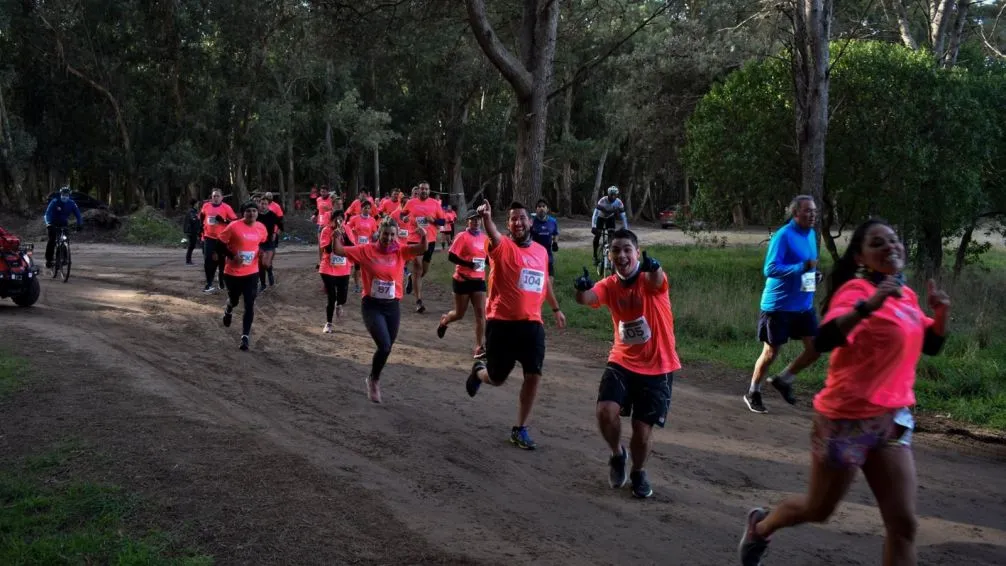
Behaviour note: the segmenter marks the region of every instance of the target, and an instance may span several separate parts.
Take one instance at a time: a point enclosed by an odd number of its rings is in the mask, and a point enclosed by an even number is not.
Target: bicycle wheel
[[[64,244],[60,247],[62,247],[64,258],[64,263],[62,268],[63,272],[63,283],[67,282],[70,276],[71,264],[71,258],[70,249],[68,244]]]
[[[52,278],[58,278],[62,273],[62,262],[63,260],[61,250],[62,252],[62,246],[57,243],[53,259],[51,270]]]

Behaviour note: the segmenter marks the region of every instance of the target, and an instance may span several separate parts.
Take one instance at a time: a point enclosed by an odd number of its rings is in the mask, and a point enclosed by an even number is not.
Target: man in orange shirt
[[[531,239],[531,219],[525,207],[517,202],[511,203],[508,213],[509,238],[502,236],[492,220],[490,203],[486,199],[479,208],[487,238],[486,248],[490,266],[486,319],[486,359],[476,361],[466,382],[466,390],[473,398],[483,382],[497,387],[503,384],[517,363],[521,363],[524,379],[519,398],[517,424],[511,428],[510,442],[519,448],[532,450],[537,446],[529,435],[526,425],[537,394],[545,355],[545,334],[541,313],[542,303],[547,300],[552,308],[557,328],[565,328],[565,317],[558,304],[548,272],[548,255],[545,249]]]
[[[390,215],[400,208],[401,203],[402,191],[396,187],[392,192],[390,198],[382,199],[379,209],[378,214],[381,218]]]
[[[214,276],[219,272],[220,287],[225,287],[223,253],[219,250],[220,246],[219,236],[228,224],[238,218],[231,207],[223,201],[222,192],[218,189],[214,189],[211,194],[211,200],[203,204],[200,213],[200,218],[203,224],[204,250],[204,264],[206,279],[205,293],[213,293],[217,289],[213,286]]]
[[[419,185],[418,198],[411,200],[405,204],[402,210],[408,213],[419,227],[425,230],[427,235],[428,248],[421,258],[415,258],[412,262],[412,278],[417,307],[415,312],[422,313],[426,311],[422,298],[422,279],[426,274],[436,248],[438,226],[444,225],[446,220],[443,210],[438,202],[430,197],[430,188],[428,183],[423,182]]]
[[[225,307],[222,325],[230,327],[233,309],[244,296],[244,312],[240,350],[248,351],[251,326],[254,319],[254,303],[257,295],[259,263],[258,256],[261,244],[267,241],[268,236],[266,227],[257,221],[258,208],[253,200],[241,206],[242,221],[229,224],[220,235],[222,254],[227,258],[224,270],[227,278],[228,301]]]
[[[577,302],[595,308],[606,305],[610,312],[614,329],[614,343],[601,382],[597,400],[596,413],[601,433],[611,450],[609,462],[609,483],[612,488],[620,488],[626,484],[627,451],[621,443],[621,416],[632,417],[632,435],[630,443],[632,464],[631,479],[633,496],[640,498],[650,497],[653,493],[643,468],[649,453],[652,428],[664,426],[670,403],[673,373],[681,367],[676,351],[668,279],[657,261],[643,253],[640,261],[637,235],[624,228],[613,232],[610,240],[609,257],[616,273],[594,284],[590,279],[586,268],[575,284]]]

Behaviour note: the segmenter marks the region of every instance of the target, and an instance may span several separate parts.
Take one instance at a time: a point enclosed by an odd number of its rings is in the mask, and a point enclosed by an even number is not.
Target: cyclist
[[[612,185],[607,190],[607,195],[599,200],[593,213],[591,224],[591,231],[594,236],[593,243],[593,257],[595,265],[600,264],[598,249],[603,230],[614,230],[616,226],[616,216],[621,218],[623,229],[630,230],[623,202],[619,199],[619,187]]]
[[[50,200],[44,215],[44,220],[47,229],[48,239],[45,252],[46,268],[52,268],[55,245],[61,229],[68,227],[68,220],[71,213],[76,217],[76,230],[81,231],[83,220],[79,208],[70,196],[71,190],[67,185],[59,190],[59,196]]]

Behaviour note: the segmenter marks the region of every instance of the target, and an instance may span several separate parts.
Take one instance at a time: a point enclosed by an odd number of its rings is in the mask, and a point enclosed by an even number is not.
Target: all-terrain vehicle
[[[38,278],[39,269],[33,259],[33,243],[22,243],[18,237],[0,228],[0,298],[10,297],[18,306],[25,307],[32,306],[38,299],[40,295],[40,284]]]

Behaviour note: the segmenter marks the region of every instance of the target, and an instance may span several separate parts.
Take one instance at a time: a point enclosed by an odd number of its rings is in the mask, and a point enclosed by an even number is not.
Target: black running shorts
[[[521,366],[525,375],[541,375],[545,354],[545,332],[542,323],[533,321],[506,321],[489,319],[486,324],[486,368],[492,381],[497,384],[503,383],[518,362]]]
[[[468,295],[479,292],[484,293],[487,291],[486,281],[482,279],[463,279],[465,280],[452,279],[453,293],[457,295]]]
[[[630,371],[619,365],[609,362],[602,376],[597,399],[598,403],[603,402],[615,402],[621,406],[621,416],[628,417],[652,426],[664,426],[669,409],[672,391],[673,373],[654,375],[643,375]]]

